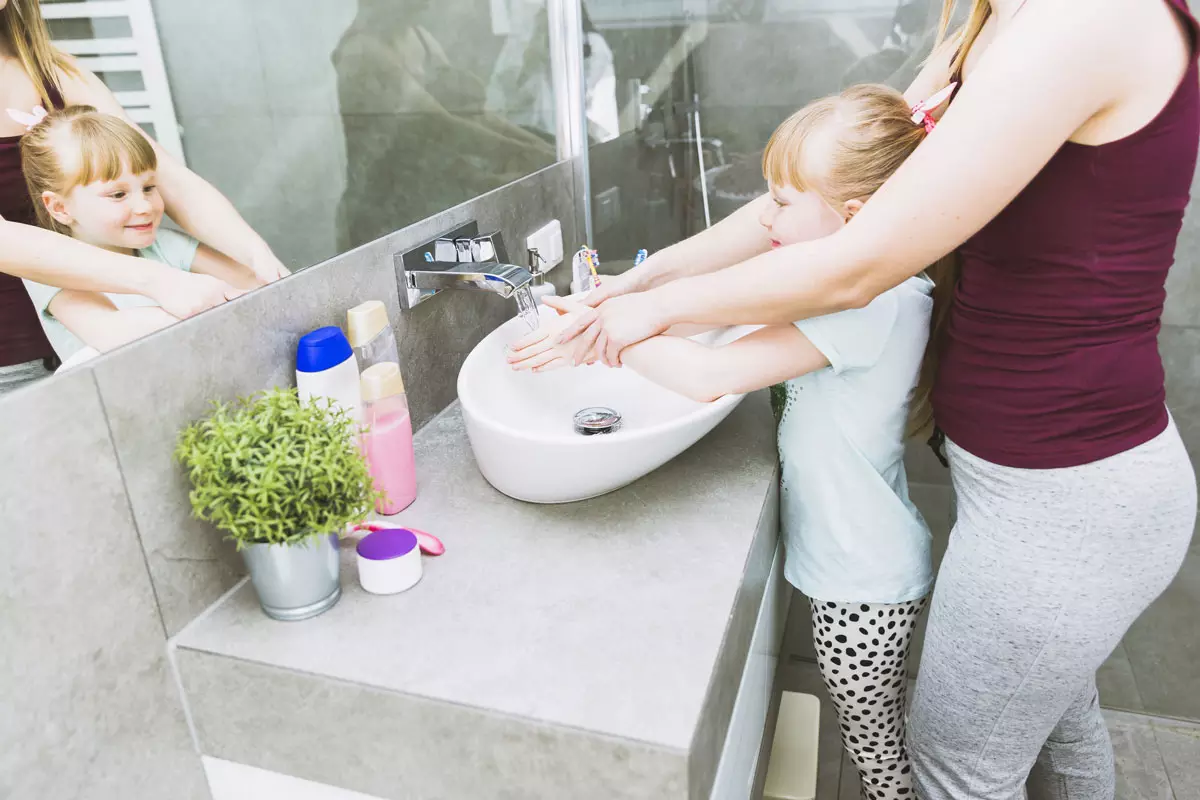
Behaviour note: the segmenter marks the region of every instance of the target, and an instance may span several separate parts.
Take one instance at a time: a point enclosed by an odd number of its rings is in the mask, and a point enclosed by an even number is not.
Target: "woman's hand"
[[[595,308],[585,309],[566,324],[554,341],[557,347],[571,346],[571,352],[576,353],[575,364],[580,362],[580,354],[591,353],[608,366],[621,366],[620,352],[627,347],[664,332],[670,326],[657,307],[654,292],[638,292],[610,298]]]
[[[166,312],[179,319],[184,319],[233,299],[243,294],[242,290],[237,289],[224,281],[207,275],[197,274],[170,269],[164,269],[146,295],[154,299]]]

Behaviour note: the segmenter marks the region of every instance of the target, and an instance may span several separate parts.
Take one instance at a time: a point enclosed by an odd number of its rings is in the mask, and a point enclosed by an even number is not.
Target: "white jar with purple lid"
[[[422,576],[422,562],[417,536],[411,531],[401,528],[374,531],[363,538],[357,544],[356,553],[360,585],[368,593],[384,595],[402,592],[417,584]]]

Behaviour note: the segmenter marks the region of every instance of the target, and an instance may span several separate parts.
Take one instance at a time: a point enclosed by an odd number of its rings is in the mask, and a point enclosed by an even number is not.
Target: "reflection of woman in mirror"
[[[39,225],[113,253],[140,258],[148,271],[154,263],[182,271],[212,276],[239,289],[250,289],[264,284],[252,271],[185,234],[161,228],[165,205],[157,183],[158,158],[149,141],[127,122],[88,106],[72,106],[53,112],[33,124],[21,142],[22,166]],[[149,298],[139,295],[63,289],[27,280],[24,285],[41,317],[40,321],[59,359],[75,363],[175,323],[175,318]]]
[[[237,295],[238,290],[214,276],[189,273],[93,247],[35,226],[35,215],[21,170],[19,144],[27,126],[0,112],[0,390],[45,373],[40,362],[54,356],[35,309],[18,277],[73,290],[140,294],[152,298],[175,317],[184,318]],[[13,109],[28,116],[37,106],[48,110],[74,104],[86,104],[126,119],[124,110],[101,81],[52,46],[37,0],[0,0],[0,109]],[[272,280],[288,272],[266,245],[217,190],[150,141],[158,160],[158,184],[167,212],[183,229],[239,262],[249,265],[262,280]]]
[[[504,7],[507,17],[504,25],[508,30],[488,83],[486,105],[488,109],[528,128],[543,132],[551,139],[556,135],[556,115],[552,68],[550,62],[548,16],[545,0],[506,0]],[[604,142],[617,138],[619,130],[613,51],[593,23],[584,2],[581,6],[584,96],[589,142]]]

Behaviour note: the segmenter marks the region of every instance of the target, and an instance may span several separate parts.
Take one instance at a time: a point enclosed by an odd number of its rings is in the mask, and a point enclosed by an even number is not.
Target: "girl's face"
[[[848,209],[845,214],[835,211],[818,193],[801,191],[793,187],[771,184],[770,189],[773,201],[758,219],[770,236],[773,248],[821,238],[839,230],[853,212]]]
[[[44,193],[43,200],[54,219],[71,228],[73,238],[109,249],[136,250],[148,247],[154,242],[164,213],[164,202],[156,186],[156,173],[151,171],[135,175],[127,165],[119,177],[112,181],[100,181],[74,187],[64,196],[49,192]]]

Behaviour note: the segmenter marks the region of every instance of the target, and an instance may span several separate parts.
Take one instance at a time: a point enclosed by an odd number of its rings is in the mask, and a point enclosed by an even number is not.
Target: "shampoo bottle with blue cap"
[[[359,370],[351,345],[341,329],[335,326],[328,326],[311,332],[301,337],[297,348],[296,365],[297,386],[301,401],[307,402],[314,398],[330,398],[335,405],[342,407],[357,424],[362,420],[362,405]]]

